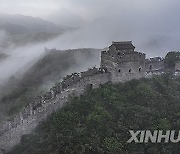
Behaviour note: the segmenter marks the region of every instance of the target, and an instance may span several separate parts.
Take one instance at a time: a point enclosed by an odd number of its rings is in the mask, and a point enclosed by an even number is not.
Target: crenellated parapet
[[[160,57],[155,57],[153,58],[147,59],[145,60],[145,64],[146,72],[152,72],[163,71],[165,67],[164,60],[164,58]]]
[[[143,61],[145,60],[145,56],[147,56],[143,53],[135,51],[133,52],[128,51],[130,52],[116,52],[112,53],[109,51],[102,51],[101,53],[101,57],[102,61],[108,61],[117,63],[135,61]]]
[[[75,96],[79,96],[86,89],[85,86],[91,83],[98,84],[102,82],[98,81],[105,75],[105,80],[102,79],[103,83],[109,82],[108,81],[107,77],[108,75],[107,71],[101,68],[98,68],[94,67],[92,68],[91,68],[86,71],[78,73],[73,73],[63,78],[63,81],[60,82],[56,85],[51,88],[49,92],[44,93],[43,95],[39,96],[32,102],[26,107],[22,109],[20,113],[16,115],[12,121],[6,122],[0,130],[0,136],[4,134],[6,132],[8,132],[15,129],[24,124],[27,124],[29,121],[29,119],[35,119],[43,112],[47,112],[50,110],[54,110],[51,113],[58,108],[53,102],[58,100],[62,102],[67,102],[69,95]],[[96,75],[98,76],[96,79]]]
[[[159,62],[155,66],[160,65],[158,68],[162,66],[161,63],[164,60],[155,59],[145,60],[145,54],[140,52],[134,51],[135,48],[130,40],[125,42],[113,42],[108,51],[101,51],[101,67],[99,68],[94,67],[89,69],[86,71],[78,73],[73,73],[64,77],[62,81],[58,83],[54,86],[47,92],[42,95],[37,97],[33,102],[30,102],[28,106],[21,110],[21,112],[15,116],[13,120],[5,123],[1,129],[0,127],[0,147],[3,149],[8,151],[10,149],[15,145],[19,143],[22,135],[30,133],[40,122],[44,120],[50,115],[65,105],[69,100],[73,96],[79,96],[85,92],[93,88],[98,88],[102,84],[109,82],[114,82],[112,83],[120,82],[124,82],[133,79],[138,79],[145,76],[146,67],[149,67],[149,64]]]

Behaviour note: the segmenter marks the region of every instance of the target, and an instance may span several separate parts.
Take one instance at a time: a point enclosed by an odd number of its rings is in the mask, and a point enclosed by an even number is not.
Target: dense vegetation
[[[85,68],[87,68],[96,64],[98,65],[99,61],[100,54],[99,50],[93,49],[73,49],[75,50],[59,51],[53,50],[50,52],[48,52],[39,59],[33,66],[28,69],[22,77],[12,76],[9,80],[5,86],[0,85],[0,122],[13,117],[17,113],[24,107],[28,105],[28,103],[34,100],[37,96],[42,94],[47,91],[57,82],[61,80],[66,74],[73,72],[77,72],[81,71]],[[180,52],[173,51],[168,53],[165,57],[165,64],[168,71],[173,69],[176,61],[180,60]],[[0,61],[5,58],[8,56],[4,54],[0,54]]]
[[[49,90],[49,88],[53,86],[56,82],[60,81],[64,76],[70,72],[79,71],[86,68],[94,65],[95,63],[94,61],[98,62],[98,59],[95,57],[99,57],[99,50],[93,49],[73,49],[75,50],[59,51],[55,50],[48,52],[44,55],[31,67],[26,71],[22,77],[11,77],[6,85],[2,88],[0,84],[0,116],[0,122],[4,115],[12,116],[18,112],[25,106],[30,102],[34,100],[37,96]]]
[[[32,134],[23,136],[20,144],[15,147],[9,154],[69,154],[73,153],[78,154],[93,154],[97,153],[112,154],[138,153],[153,154],[176,154],[180,152],[180,148],[179,143],[175,144],[167,143],[169,144],[154,144],[150,143],[144,144],[127,143],[126,141],[130,138],[129,130],[179,130],[180,126],[180,79],[172,79],[171,76],[166,74],[161,76],[156,76],[151,79],[132,80],[125,83],[113,84],[109,83],[101,86],[100,88],[89,91],[79,98],[72,98],[72,101],[62,109],[55,113],[46,121],[40,124],[36,130]]]

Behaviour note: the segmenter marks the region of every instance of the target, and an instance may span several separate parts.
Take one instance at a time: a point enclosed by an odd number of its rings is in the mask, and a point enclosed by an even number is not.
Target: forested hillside
[[[73,72],[77,72],[81,71],[93,66],[98,65],[99,61],[99,57],[100,51],[96,49],[73,49],[75,50],[60,51],[54,50],[48,51],[31,67],[25,72],[23,76],[12,76],[7,83],[3,86],[0,85],[0,122],[6,118],[12,116],[17,113],[30,102],[34,100],[37,96],[42,94],[47,91],[58,82],[61,81],[64,76]]]
[[[144,144],[127,143],[127,141],[130,137],[129,130],[175,130],[179,131],[180,125],[180,78],[172,79],[171,75],[166,74],[161,76],[156,76],[151,79],[132,80],[125,83],[114,84],[108,83],[97,89],[94,89],[87,92],[79,98],[74,98],[62,109],[55,113],[46,121],[40,124],[36,130],[32,134],[23,136],[20,144],[15,147],[9,154],[68,154],[72,153],[79,154],[125,154],[134,154],[132,153],[141,154],[178,154],[180,151],[179,143],[175,144],[167,143],[154,144],[150,143]]]

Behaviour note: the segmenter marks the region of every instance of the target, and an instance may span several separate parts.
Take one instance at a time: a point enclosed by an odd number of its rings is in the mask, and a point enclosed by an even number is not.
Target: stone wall
[[[108,51],[101,51],[101,67],[88,69],[87,71],[78,73],[74,73],[63,78],[63,81],[59,83],[50,89],[50,91],[40,96],[33,102],[32,102],[18,114],[16,116],[12,121],[6,122],[0,129],[0,152],[7,151],[20,142],[22,135],[31,133],[37,126],[41,122],[44,120],[54,112],[63,107],[68,101],[71,96],[79,96],[85,92],[89,88],[98,88],[101,84],[105,84],[107,82],[111,82],[115,83],[120,82],[124,82],[133,79],[138,79],[144,77],[151,77],[154,73],[157,75],[163,73],[164,65],[164,60],[160,57],[151,58],[145,60],[146,54],[135,51],[133,45],[129,42],[124,42],[126,45],[124,49],[120,50],[116,49],[114,45],[110,46]],[[180,70],[180,64],[179,61],[176,65],[176,70]],[[116,43],[124,46],[124,44],[120,42]],[[117,45],[115,42],[113,44]]]
[[[149,59],[145,61],[145,54],[143,53],[137,52],[133,50],[121,51],[117,50],[111,45],[110,50],[106,51],[102,51],[101,56],[101,68],[93,68],[86,70],[88,71],[78,73],[74,73],[63,78],[63,81],[59,83],[50,89],[50,91],[40,96],[33,102],[32,102],[18,114],[16,116],[12,121],[6,122],[0,130],[0,149],[7,151],[11,149],[12,147],[20,142],[22,135],[31,133],[37,126],[40,122],[44,120],[54,112],[63,107],[68,101],[71,96],[79,96],[85,92],[89,88],[98,88],[102,84],[109,82],[117,83],[118,82],[124,82],[133,79],[137,79],[145,77],[145,71],[160,70],[164,67],[164,61],[158,57]],[[179,68],[179,65],[176,66]]]
[[[98,88],[99,86],[100,85],[105,83],[109,81],[110,72],[108,74],[105,70],[101,69],[94,68],[92,69],[87,70],[89,71],[78,73],[74,73],[71,75],[66,76],[62,82],[55,86],[50,89],[50,92],[48,92],[43,95],[38,97],[35,101],[31,103],[25,108],[15,117],[13,121],[8,122],[4,124],[0,131],[0,145],[1,149],[7,151],[20,142],[22,135],[31,133],[41,121],[45,120],[51,114],[59,109],[64,106],[69,99],[70,96],[79,96],[84,93],[85,90],[87,85],[91,84],[93,88]]]
[[[154,58],[146,59],[145,64],[146,72],[149,72],[163,70],[165,68],[164,61],[164,59],[160,57],[156,57]]]
[[[50,91],[39,97],[33,102],[32,102],[18,114],[16,116],[13,121],[6,122],[0,130],[0,149],[7,151],[20,142],[22,135],[31,133],[37,126],[41,122],[44,120],[54,112],[63,107],[68,101],[71,96],[79,96],[86,91],[88,85],[91,85],[92,88],[98,88],[102,84],[104,84],[110,81],[114,83],[119,82],[124,82],[135,78],[138,79],[145,76],[145,67],[143,66],[144,62],[140,60],[139,61],[135,61],[131,61],[122,63],[116,67],[113,67],[110,73],[106,69],[100,68],[93,68],[81,73],[74,73],[65,77],[64,77],[63,81],[59,83],[55,86],[50,89]],[[140,64],[143,70],[139,71]],[[119,66],[122,69],[119,73]]]
[[[131,52],[127,51],[125,52],[113,51],[107,50],[109,51],[102,51],[101,56],[101,67],[105,69],[107,69],[108,72],[112,72],[111,73],[110,81],[115,83],[118,82],[122,82],[130,80],[134,78],[136,78],[137,79],[145,76],[145,54],[138,52],[135,51]]]
[[[175,71],[180,71],[180,61],[179,61],[175,63]]]
[[[145,76],[145,69],[144,64],[141,64],[141,63],[137,61],[138,62],[131,62],[123,63],[119,66],[115,67],[115,71],[114,69],[112,74],[111,72],[111,82],[115,83],[119,82],[123,82],[128,81],[132,79],[137,79],[141,78]]]

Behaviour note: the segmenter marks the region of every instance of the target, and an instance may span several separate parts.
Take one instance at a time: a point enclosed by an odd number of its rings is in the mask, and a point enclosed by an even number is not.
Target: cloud
[[[147,53],[147,57],[154,56],[164,56],[167,51],[176,50],[180,50],[180,45],[178,41],[180,38],[180,23],[179,18],[180,10],[179,8],[180,4],[179,0],[136,0],[83,0],[38,0],[32,0],[29,2],[26,0],[0,0],[0,10],[5,13],[19,13],[21,14],[42,17],[57,23],[65,23],[70,25],[68,26],[82,26],[75,31],[67,33],[57,39],[50,41],[46,44],[42,43],[37,45],[27,46],[13,50],[9,59],[0,65],[1,72],[5,72],[0,77],[2,80],[7,78],[15,73],[19,70],[21,70],[43,53],[44,47],[61,49],[78,48],[104,48],[111,44],[111,41],[115,41],[132,40],[137,50]],[[4,33],[0,33],[1,38],[5,37]]]
[[[85,20],[79,15],[74,13],[75,12],[71,12],[71,11],[64,8],[62,8],[55,12],[43,17],[44,19],[49,20],[57,24],[62,25],[67,25],[73,27],[80,27],[84,25],[85,24]]]
[[[49,14],[49,12],[51,13],[59,9],[59,6],[55,3],[54,3],[49,0],[30,0],[32,1],[24,0],[9,0],[3,1],[5,0],[0,0],[0,7],[1,13],[17,14],[21,14],[33,16],[40,16]]]
[[[179,30],[180,23],[178,15],[180,14],[180,8],[179,10],[180,0],[145,0],[147,1],[141,0],[85,0],[87,1],[81,0],[60,0],[62,1],[56,0],[33,0],[29,1],[25,0],[0,0],[0,8],[1,12],[8,13],[19,13],[21,14],[41,17],[55,22],[63,24],[67,24],[70,26],[84,25],[83,21],[91,22],[97,18],[104,17],[108,17],[112,18],[116,17],[116,21],[117,23],[121,22],[129,24],[133,28],[138,30],[147,31],[147,30],[152,32],[157,28],[159,32],[163,31],[163,32],[175,30]]]
[[[4,42],[7,38],[7,35],[5,31],[0,30],[0,51],[1,53],[3,49],[2,46]]]
[[[13,50],[12,48],[8,49],[12,51],[9,51],[8,54],[10,56],[0,63],[0,71],[3,72],[0,76],[0,85],[2,84],[9,79],[9,77],[13,76],[14,75],[18,76],[22,73],[28,68],[32,66],[35,60],[37,60],[44,51],[45,50],[41,47],[44,45],[40,44],[42,45],[36,45],[20,47]]]

